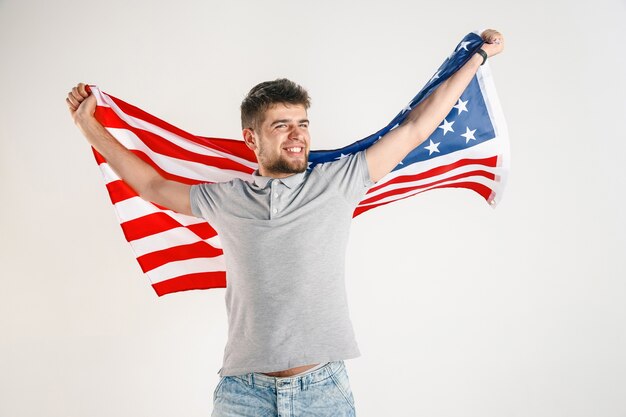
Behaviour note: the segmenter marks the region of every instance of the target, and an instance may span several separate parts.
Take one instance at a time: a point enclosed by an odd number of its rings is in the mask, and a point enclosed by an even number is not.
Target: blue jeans
[[[240,417],[244,416],[257,417],[324,417],[328,416],[339,417],[355,417],[355,411],[354,402],[344,361],[328,362],[328,364],[312,372],[299,376],[278,378],[256,373],[222,377],[214,392],[214,406],[212,417]]]

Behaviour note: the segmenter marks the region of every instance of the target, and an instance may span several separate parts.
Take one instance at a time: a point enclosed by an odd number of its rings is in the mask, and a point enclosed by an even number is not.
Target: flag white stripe
[[[144,200],[139,197],[133,197],[119,202],[114,205],[121,222],[131,221],[145,216],[147,215],[161,212],[166,214],[175,220],[183,226],[188,226],[207,222],[203,219],[174,212],[170,210],[160,210],[151,203]]]
[[[97,105],[99,107],[103,107],[108,108],[112,107],[108,104],[108,101],[111,101],[111,98],[107,95],[100,90],[97,86],[90,86],[91,91],[94,96],[96,97]],[[106,95],[106,99],[105,100],[105,95]]]
[[[381,188],[368,192],[364,199],[364,200],[395,190],[413,186],[418,186],[430,184],[434,182],[449,179],[454,176],[460,175],[466,173],[477,170],[482,170],[491,173],[497,177],[500,175],[501,169],[486,167],[477,163],[456,168],[442,174],[420,179],[397,183],[383,184]],[[395,171],[395,174],[385,181],[388,182],[397,177],[414,175],[419,174],[425,171],[424,169],[420,169],[412,165],[402,170]],[[460,179],[457,181],[465,181],[465,179]]]
[[[225,265],[223,255],[212,258],[198,258],[171,262],[150,271],[147,274],[153,284],[168,280],[174,278],[189,274],[221,271],[225,271]]]
[[[383,203],[390,202],[420,193],[426,191],[438,188],[447,185],[451,185],[456,183],[469,182],[479,183],[493,190],[494,181],[493,181],[481,176],[472,176],[458,180],[445,181],[436,185],[430,187],[422,188],[416,190],[412,190],[402,193],[398,193],[367,204],[359,204],[359,207],[367,207],[373,205],[378,205]],[[408,188],[411,185],[407,185]]]
[[[377,197],[390,191],[394,191],[394,193],[375,201],[366,203],[360,203],[359,206],[364,206],[372,204],[377,204],[384,201],[390,202],[401,198],[407,191],[399,191],[404,189],[420,187],[416,192],[419,192],[434,188],[440,187],[447,184],[454,183],[475,182],[479,182],[487,186],[492,189],[498,182],[482,176],[477,176],[473,175],[459,179],[441,178],[437,184],[432,184],[432,181],[423,182],[415,181],[403,183],[396,187],[383,189],[376,193],[368,194],[366,200]]]
[[[192,244],[198,242],[203,241],[216,248],[221,249],[221,242],[217,236],[204,240],[188,229],[184,227],[179,227],[148,236],[130,242],[137,257],[154,252],[178,246]]]
[[[508,129],[491,72],[489,63],[485,61],[485,65],[481,66],[477,73],[477,77],[478,83],[485,101],[488,113],[497,136],[493,146],[499,148],[499,165],[502,169],[498,183],[493,189],[491,205],[494,209],[502,198],[505,187],[508,181],[508,176],[510,169],[510,147],[509,142]]]
[[[479,164],[471,164],[458,167],[455,168],[438,175],[433,175],[423,178],[410,181],[412,183],[421,184],[419,183],[427,184],[436,181],[476,170],[481,170],[496,175],[502,170],[498,167],[489,167]],[[394,175],[390,175],[382,186],[378,189],[367,194],[366,199],[373,195],[379,194],[382,192],[397,188],[401,188],[408,182],[394,183],[389,184],[387,183],[399,177],[419,175],[428,170],[411,165],[404,169],[400,170],[394,171]]]
[[[101,171],[104,178],[106,184],[108,184],[114,181],[120,180],[120,178],[115,172],[109,164],[105,162],[100,164],[99,167]]]

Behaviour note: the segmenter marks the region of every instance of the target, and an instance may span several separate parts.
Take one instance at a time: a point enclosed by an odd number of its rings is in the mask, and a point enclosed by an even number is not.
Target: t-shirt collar
[[[280,182],[290,189],[300,184],[304,179],[306,171],[305,172],[294,174],[284,178],[278,179]],[[269,177],[261,176],[257,170],[255,170],[252,175],[253,175],[254,184],[261,188],[265,188],[268,184],[273,178]]]

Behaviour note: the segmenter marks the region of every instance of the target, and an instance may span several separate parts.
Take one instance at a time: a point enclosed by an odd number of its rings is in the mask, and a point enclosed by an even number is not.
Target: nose
[[[289,139],[295,140],[299,140],[304,141],[305,139],[305,129],[301,127],[296,125],[291,130],[289,135]]]

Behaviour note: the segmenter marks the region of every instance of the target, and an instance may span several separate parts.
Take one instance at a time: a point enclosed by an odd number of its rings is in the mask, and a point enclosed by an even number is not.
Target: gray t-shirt
[[[197,185],[190,188],[191,205],[194,215],[206,219],[218,232],[223,246],[227,275],[227,287],[225,297],[228,319],[228,337],[220,376],[230,376],[253,372],[273,372],[309,364],[347,359],[360,356],[349,314],[344,278],[344,260],[353,211],[372,184],[363,151],[336,161],[317,165],[309,172],[293,175],[283,179],[275,179],[255,175],[253,183],[236,179],[229,182]]]

